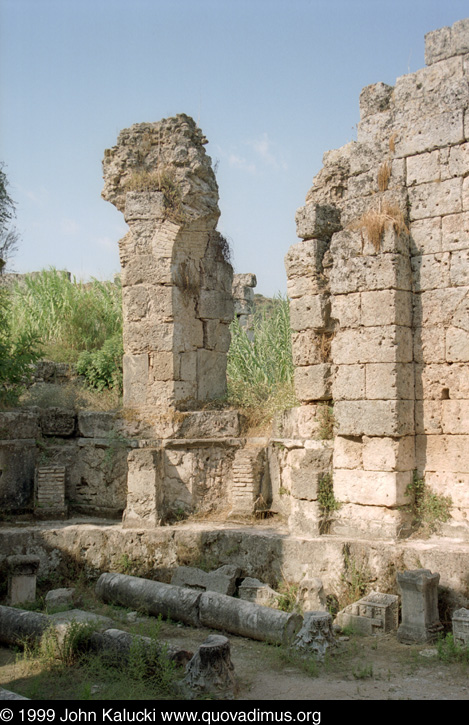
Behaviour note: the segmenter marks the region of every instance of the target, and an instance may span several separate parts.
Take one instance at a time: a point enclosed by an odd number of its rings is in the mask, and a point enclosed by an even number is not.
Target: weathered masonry
[[[445,533],[468,537],[469,504],[469,111],[469,19],[426,35],[426,68],[399,78],[393,88],[380,82],[361,91],[357,141],[325,154],[323,166],[296,217],[298,235],[303,241],[291,248],[286,258],[292,322],[297,394],[306,412],[333,400],[336,431],[333,449],[333,482],[335,497],[343,503],[331,530],[336,533],[395,536],[405,533],[409,523],[405,508],[415,469],[432,491],[452,498],[452,520]]]

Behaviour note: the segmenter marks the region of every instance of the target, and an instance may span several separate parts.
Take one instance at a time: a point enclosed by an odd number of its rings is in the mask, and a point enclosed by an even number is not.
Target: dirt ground
[[[442,662],[435,656],[424,656],[437,652],[432,645],[407,646],[399,644],[394,635],[369,637],[354,635],[340,642],[335,654],[331,656],[311,674],[304,671],[298,661],[281,648],[227,634],[231,645],[231,655],[239,685],[238,699],[259,701],[294,700],[314,701],[335,700],[469,700],[469,665]],[[19,694],[27,694],[28,676],[23,672],[14,652],[5,648],[0,648],[0,685]],[[164,622],[161,629],[161,639],[194,651],[212,631],[204,629],[194,629],[180,624]]]

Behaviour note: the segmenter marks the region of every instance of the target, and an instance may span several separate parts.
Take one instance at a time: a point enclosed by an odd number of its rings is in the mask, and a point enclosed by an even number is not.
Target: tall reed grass
[[[269,308],[255,313],[252,334],[248,335],[244,328],[240,326],[238,320],[234,320],[231,326],[231,344],[228,355],[227,369],[228,401],[233,405],[246,410],[253,424],[268,422],[277,411],[297,405],[293,384],[293,375],[294,369],[292,357],[289,306],[287,298],[277,294]]]
[[[122,301],[121,288],[118,282],[93,280],[89,283],[78,282],[75,278],[69,279],[68,273],[51,268],[25,277],[14,285],[11,291],[11,305],[10,314],[11,328],[19,335],[25,332],[37,335],[43,344],[45,357],[49,356],[56,361],[74,361],[80,352],[100,349],[106,340],[122,332]]]

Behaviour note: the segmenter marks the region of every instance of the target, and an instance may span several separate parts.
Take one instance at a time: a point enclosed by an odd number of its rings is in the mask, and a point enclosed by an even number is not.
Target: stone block
[[[295,217],[297,228],[297,236],[306,240],[317,239],[325,241],[329,240],[333,233],[340,230],[341,226],[340,219],[340,211],[337,207],[330,205],[308,204],[297,210]]]
[[[446,332],[446,361],[450,363],[454,363],[469,362],[469,332],[456,327],[450,327]]]
[[[151,285],[158,284],[170,284],[172,281],[172,274],[171,257],[160,255],[156,257],[150,254],[136,254],[128,257],[125,261],[121,260],[121,279],[123,288],[130,287],[134,285],[143,284]]]
[[[332,459],[332,450],[319,444],[315,448],[309,449],[296,449],[289,452],[287,459],[287,469],[283,474],[288,480],[291,494],[294,498],[312,501],[317,499],[319,482],[322,476],[329,472]]]
[[[334,493],[337,500],[341,502],[373,506],[395,507],[407,504],[410,500],[406,492],[407,487],[412,481],[412,472],[346,470],[334,469]]]
[[[370,115],[382,112],[388,109],[390,103],[393,90],[394,90],[392,86],[380,82],[364,87],[360,94],[360,118],[362,119]]]
[[[216,290],[201,290],[198,302],[198,316],[202,319],[216,319],[231,322],[234,315],[234,304],[232,298],[224,292]]]
[[[419,154],[415,156],[411,156],[406,159],[407,183],[408,187],[424,183],[438,181],[440,180],[440,150]]]
[[[442,433],[441,424],[441,402],[433,400],[418,400],[415,404],[415,433],[420,434],[424,433],[431,434]]]
[[[412,258],[411,263],[415,291],[422,291],[440,288],[446,288],[450,286],[450,255],[447,251],[442,253],[423,255],[419,255]]]
[[[331,398],[331,365],[327,362],[310,366],[297,368],[294,373],[294,383],[296,395],[300,401],[327,400]]]
[[[410,328],[393,325],[362,328],[355,330],[338,330],[333,338],[331,346],[331,353],[334,363],[338,365],[347,365],[361,363],[407,363],[412,361],[412,336]]]
[[[134,220],[145,219],[164,219],[165,213],[164,193],[159,191],[131,191],[126,193],[124,217],[126,222],[128,223]]]
[[[452,324],[457,328],[464,330],[465,332],[469,332],[469,299],[468,288],[464,287],[465,288],[458,288],[458,291],[462,291],[464,294],[464,296],[459,303],[455,308],[454,313],[452,317]]]
[[[301,580],[298,587],[295,605],[303,612],[322,611],[327,610],[327,600],[323,585],[321,578],[306,574]]]
[[[395,152],[397,157],[406,157],[461,143],[464,139],[464,114],[462,109],[442,112],[431,115],[423,115],[414,119],[412,124],[407,133],[397,139]],[[411,217],[416,219],[425,216],[435,216],[436,214],[425,213],[425,205],[419,202],[419,207],[422,215]],[[421,192],[427,195],[427,202],[432,206],[436,203],[430,201],[429,192]],[[410,191],[419,187],[411,187]],[[449,211],[445,213],[453,213]]]
[[[469,435],[469,400],[441,400],[441,423],[443,434]]]
[[[415,440],[413,436],[404,437],[395,439],[388,437],[366,437],[363,438],[362,453],[362,468],[367,471],[394,471],[405,472],[415,470]],[[336,460],[334,456],[334,465]]]
[[[340,260],[340,264],[334,264],[330,276],[330,290],[333,295],[348,294],[361,291],[368,291],[392,289],[405,290],[411,290],[411,279],[409,259],[403,255],[385,253],[379,256],[356,257]]]
[[[12,411],[0,411],[0,440],[4,441],[14,439],[18,440],[25,439],[35,440],[40,436],[39,417],[37,411],[25,410],[16,410]]]
[[[399,596],[373,591],[357,601],[349,605],[338,613],[335,621],[341,628],[351,627],[356,631],[365,635],[377,635],[386,634],[397,630],[398,626],[399,606]]]
[[[352,293],[348,294],[334,295],[331,299],[331,316],[333,320],[337,320],[341,329],[350,328],[356,328],[360,326],[361,322],[361,293]]]
[[[37,573],[40,565],[40,561],[39,557],[32,555],[13,555],[6,558],[8,573],[8,601],[11,606],[33,602],[36,598],[36,585]]]
[[[202,438],[220,438],[239,437],[240,431],[239,412],[234,410],[229,410],[225,411],[197,411],[178,414],[183,418],[180,421],[179,430],[173,436],[179,438],[199,439]]]
[[[350,437],[337,435],[334,439],[333,458],[333,465],[334,469],[363,469],[363,464],[362,453],[363,449],[362,438],[356,437]]]
[[[371,401],[337,401],[334,407],[334,413],[337,429],[337,434],[344,436],[358,436],[362,435],[399,437],[413,434],[414,427],[414,406],[413,401],[386,400],[388,401],[375,400]]]
[[[175,325],[169,322],[163,323],[159,323],[146,318],[140,321],[124,321],[123,338],[125,354],[135,355],[144,353],[152,350],[165,351],[169,352],[176,348],[179,351],[175,337]],[[180,350],[186,349],[184,344]]]
[[[467,18],[454,23],[451,27],[444,27],[430,32],[425,35],[425,61],[428,66],[456,55],[465,54],[469,52],[469,22]]]
[[[311,239],[296,244],[290,247],[285,257],[285,265],[287,277],[288,291],[290,297],[296,297],[306,294],[315,294],[321,292],[324,286],[322,262],[327,246],[326,242],[316,239]]]
[[[123,292],[122,301],[124,318],[130,321],[138,321],[148,316],[150,305],[150,298],[147,288],[143,285],[138,285],[136,286],[123,288]]]
[[[411,533],[411,515],[402,509],[393,509],[382,506],[374,506],[355,504],[341,504],[340,513],[332,522],[330,533],[337,536],[375,540],[390,539],[395,540]]]
[[[127,504],[123,518],[123,528],[153,528],[160,523],[164,515],[164,480],[163,453],[161,449],[144,448],[130,451],[127,458],[128,466],[128,483]]]
[[[469,290],[469,288],[463,287],[455,288],[433,289],[414,296],[414,325],[419,327],[422,326],[429,327],[437,325],[449,326],[453,320],[453,316],[458,314],[458,309],[461,304],[461,313],[464,308],[464,300]],[[464,327],[463,317],[456,317],[454,324],[459,327]]]
[[[469,179],[466,175],[462,182],[462,210],[465,212],[469,211]],[[466,117],[465,126],[465,130],[466,138],[469,138],[469,123]]]
[[[410,204],[410,220],[441,216],[462,212],[462,183],[460,178],[455,178],[442,181],[433,181],[408,188]]]
[[[73,410],[69,410],[56,407],[53,407],[40,410],[40,425],[43,436],[64,437],[69,437],[74,434],[76,426],[76,414]]]
[[[290,514],[288,521],[289,532],[294,536],[307,537],[315,537],[320,535],[322,515],[320,507],[317,501],[309,501],[292,498]]]
[[[410,291],[394,290],[381,290],[383,291],[361,292],[361,324],[368,327],[386,325],[392,325],[411,326],[412,322],[412,297]]]
[[[36,473],[35,512],[35,516],[42,519],[47,519],[59,517],[63,517],[67,515],[67,507],[65,499],[66,473],[66,466],[54,465],[47,466],[37,466]]]
[[[296,331],[300,331],[308,329],[322,329],[327,327],[329,321],[330,307],[328,296],[321,294],[304,296],[298,299],[295,299],[290,302],[290,320],[291,328]]]
[[[238,595],[240,599],[254,603],[263,606],[268,606],[274,608],[278,608],[278,604],[279,594],[268,585],[255,578],[245,577],[238,588]]]
[[[321,352],[321,334],[311,329],[298,332],[292,332],[291,341],[292,339],[292,349],[293,363],[295,367],[302,367],[317,364],[323,362],[323,356]]]
[[[345,365],[342,364],[335,367],[335,374],[333,375],[332,390],[332,396],[334,400],[358,400],[365,397],[365,364]]]
[[[469,246],[469,212],[462,212],[464,213],[444,216],[441,221],[441,244],[442,250],[450,252],[458,250],[466,250]]]
[[[450,277],[451,284],[455,286],[469,285],[469,249],[465,249],[460,251],[455,251],[451,254]]]
[[[412,363],[370,363],[365,366],[366,370],[366,392],[363,397],[370,400],[412,400],[414,397],[414,371]]]
[[[435,640],[443,628],[439,620],[438,609],[438,585],[440,578],[440,574],[432,574],[430,570],[424,569],[409,571],[397,573],[397,582],[402,596],[402,620],[397,633],[398,641],[406,644],[419,643]]]
[[[109,437],[116,427],[116,414],[102,411],[79,411],[77,415],[77,420],[78,434],[83,437],[88,438],[104,438]]]
[[[186,587],[202,591],[213,591],[232,596],[235,592],[237,578],[241,575],[241,570],[237,567],[233,565],[225,565],[209,573],[194,567],[180,566],[175,570],[171,580],[171,584],[182,587]]]
[[[139,354],[124,354],[123,359],[123,370],[124,388],[123,401],[124,407],[137,407],[145,405],[147,397],[149,366],[149,356],[147,352]]]
[[[411,248],[413,253],[422,254],[431,254],[443,251],[448,251],[442,241],[442,218],[438,216],[432,218],[415,220],[410,224],[411,242]],[[450,215],[454,217],[459,215]],[[443,217],[447,219],[451,217]]]
[[[417,436],[416,441],[416,463],[418,470],[422,470],[438,472],[469,473],[469,436],[465,435],[429,435],[425,436]]]
[[[305,405],[292,408],[282,412],[274,420],[273,431],[273,435],[283,438],[291,438],[308,439],[312,438],[316,435],[319,424],[317,414],[317,406],[313,405]]]
[[[469,648],[469,610],[465,608],[461,608],[453,612],[452,619],[452,626],[453,636],[455,644],[465,648]]]
[[[414,360],[418,363],[441,363],[446,362],[445,337],[444,330],[438,326],[430,326],[426,327],[416,327],[414,331]]]
[[[451,399],[465,399],[469,398],[469,378],[467,375],[467,367],[463,364],[428,364],[428,365],[415,365],[415,393],[416,399],[432,399],[436,400]]]
[[[465,510],[469,509],[469,473],[439,472],[429,471],[425,473],[425,484],[429,490],[439,496],[450,497],[452,502],[452,506]]]
[[[33,499],[35,465],[37,452],[35,440],[8,440],[0,442],[0,504],[3,510],[17,511],[31,504]]]
[[[59,607],[68,606],[73,603],[73,600],[75,592],[75,588],[60,588],[52,590],[46,593],[45,600],[46,609],[50,610],[51,608]]]
[[[207,401],[223,397],[226,392],[226,354],[208,350],[200,349],[197,352],[197,399],[200,401]]]

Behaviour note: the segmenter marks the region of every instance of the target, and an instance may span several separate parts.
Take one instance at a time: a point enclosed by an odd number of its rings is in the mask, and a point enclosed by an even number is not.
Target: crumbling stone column
[[[229,640],[225,636],[212,634],[208,636],[188,663],[186,667],[186,674],[180,685],[183,691],[189,695],[189,699],[202,696],[210,696],[216,699],[232,699],[237,690],[237,684],[234,674],[234,667],[231,660]]]
[[[397,582],[400,589],[402,600],[402,620],[397,633],[397,638],[400,642],[408,644],[419,642],[425,642],[434,640],[443,628],[439,620],[438,607],[438,585],[440,577],[438,573],[432,574],[429,570],[421,569],[417,570],[397,573]]]
[[[206,139],[191,117],[182,114],[159,122],[137,124],[121,132],[116,146],[106,151],[103,165],[105,184],[102,196],[123,212],[129,231],[119,243],[122,272],[124,323],[124,406],[139,411],[162,411],[169,409],[187,409],[223,395],[226,388],[226,354],[230,343],[229,324],[234,314],[231,293],[232,273],[227,242],[215,229],[219,215],[217,183],[204,148]]]
[[[336,641],[332,627],[332,618],[329,613],[322,611],[309,611],[304,614],[304,619],[303,624],[296,636],[291,647],[307,655],[313,654],[319,661],[322,661],[328,649],[336,646]]]

